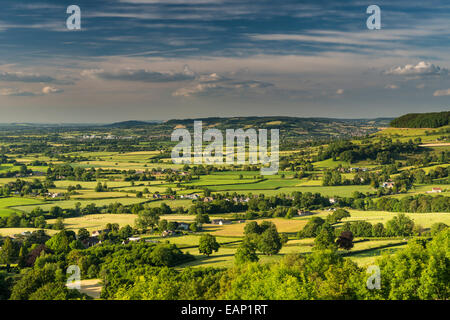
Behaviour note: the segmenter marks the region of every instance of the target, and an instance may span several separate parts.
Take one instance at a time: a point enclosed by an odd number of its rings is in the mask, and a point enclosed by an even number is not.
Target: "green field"
[[[49,211],[52,207],[57,206],[61,207],[63,209],[75,208],[75,204],[78,202],[81,203],[81,207],[84,207],[89,204],[94,203],[98,206],[108,205],[112,203],[118,202],[124,205],[129,205],[137,203],[142,203],[148,201],[149,199],[142,198],[142,199],[130,197],[128,198],[102,199],[94,200],[96,201],[88,200],[64,200],[48,201],[44,203],[40,204],[21,205],[12,207],[14,209],[21,211],[27,212],[31,212],[34,208],[39,207],[45,211]]]
[[[394,212],[378,211],[363,211],[348,209],[352,217],[342,219],[343,222],[350,221],[364,220],[373,224],[380,222],[384,224],[398,214]],[[433,224],[437,222],[443,222],[450,226],[450,213],[404,213],[408,216],[417,224],[418,224],[425,228],[429,228]],[[323,211],[314,216],[318,216],[324,218],[330,213],[326,211]]]
[[[32,205],[36,205],[41,204],[44,202],[36,199],[26,198],[12,197],[8,197],[6,198],[0,198],[0,217],[4,217],[8,216],[12,213],[16,211],[10,208],[11,207],[19,206]]]
[[[315,193],[319,193],[325,196],[333,197],[332,196],[350,197],[354,191],[358,191],[364,193],[369,192],[373,192],[374,190],[372,187],[364,185],[362,186],[307,186],[302,185],[295,187],[283,187],[277,188],[273,190],[255,189],[243,189],[238,186],[236,188],[232,188],[229,190],[238,193],[245,194],[251,192],[254,194],[263,194],[269,196],[285,193],[283,194],[288,194],[294,192],[300,192],[304,193],[308,192]]]
[[[362,239],[355,239],[354,247],[349,251],[340,250],[339,252],[343,254],[348,254],[347,259],[351,259],[361,266],[367,266],[374,263],[379,256],[385,253],[389,253],[397,250],[405,246],[404,240],[373,240],[357,242]],[[235,242],[227,244],[222,243],[230,240],[227,238],[217,237],[217,241],[221,243],[221,247],[217,253],[213,253],[209,258],[198,253],[198,249],[189,247],[183,250],[194,255],[196,260],[179,266],[179,268],[188,267],[215,267],[226,268],[234,266],[234,254],[240,242]],[[307,254],[311,252],[314,244],[314,239],[303,239],[301,240],[290,240],[286,243],[278,254],[272,256],[258,255],[260,262],[265,263],[279,261],[284,255],[296,253]],[[183,247],[185,242],[198,246],[198,237],[192,237],[185,240],[184,237],[179,237],[168,240],[172,243],[175,243]],[[359,253],[360,250],[368,250],[363,252]],[[386,246],[393,246],[389,248],[383,248]]]

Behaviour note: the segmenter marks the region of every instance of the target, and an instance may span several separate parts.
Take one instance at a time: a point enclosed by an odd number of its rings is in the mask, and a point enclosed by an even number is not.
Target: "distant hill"
[[[349,119],[327,118],[316,117],[306,118],[295,117],[275,116],[266,116],[262,117],[217,117],[188,119],[175,119],[165,122],[165,124],[174,126],[179,125],[183,125],[187,127],[192,127],[194,121],[202,120],[203,126],[214,127],[219,129],[236,128],[249,128],[253,127],[258,129],[262,128],[299,129],[313,129],[319,126],[334,124],[371,126],[380,127],[389,123],[393,118],[361,119]]]
[[[174,129],[181,128],[185,128],[192,132],[195,120],[202,120],[203,130],[211,128],[217,129],[223,132],[227,129],[237,129],[241,128],[245,130],[252,128],[257,130],[260,129],[279,129],[281,139],[287,143],[295,143],[301,140],[340,138],[360,136],[364,136],[378,131],[380,127],[387,127],[393,118],[361,119],[313,118],[285,117],[287,116],[239,117],[217,117],[186,119],[174,119],[157,123],[153,122],[139,121],[127,121],[115,123],[104,126],[104,128],[124,129],[129,130],[137,128],[153,139],[166,139],[170,137]]]
[[[404,115],[391,121],[390,124],[391,127],[402,128],[436,128],[450,124],[450,111],[443,111],[445,112],[421,113],[412,113]]]
[[[139,127],[146,126],[150,125],[155,124],[161,123],[163,121],[144,121],[132,120],[128,120],[130,121],[125,121],[104,125],[104,127],[119,128]]]
[[[99,135],[110,135],[122,137],[139,137],[158,142],[165,143],[170,141],[174,129],[186,128],[192,135],[194,120],[202,120],[203,131],[213,128],[219,130],[224,134],[226,129],[256,129],[279,129],[280,139],[283,148],[294,148],[301,144],[319,141],[327,141],[332,139],[341,138],[363,137],[379,131],[382,128],[387,127],[393,118],[359,119],[328,118],[316,117],[306,118],[281,116],[245,117],[218,117],[187,119],[174,119],[165,121],[155,120],[131,120],[105,124],[34,124],[30,123],[16,124],[0,124],[0,135],[4,132],[19,131],[23,134],[35,132],[37,129],[47,134],[51,133],[60,134],[60,128],[66,128],[71,131],[81,131]]]

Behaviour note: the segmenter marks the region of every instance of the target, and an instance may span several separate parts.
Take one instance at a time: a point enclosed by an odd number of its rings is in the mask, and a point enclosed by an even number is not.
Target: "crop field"
[[[232,223],[234,224],[222,225],[217,225],[205,224],[204,228],[208,232],[215,235],[226,236],[243,236],[244,232],[245,223]],[[307,222],[306,220],[297,219],[297,218],[292,219],[274,218],[269,219],[262,219],[256,220],[260,223],[262,221],[268,221],[273,222],[276,226],[279,232],[293,233],[297,232],[302,229]]]
[[[151,170],[153,168],[165,168],[179,169],[183,166],[181,165],[169,163],[149,163],[151,162],[145,163],[136,161],[132,162],[122,162],[111,160],[105,161],[101,161],[95,160],[97,161],[82,161],[73,165],[77,167],[88,168],[101,168],[105,169],[128,170],[143,170],[147,169]]]
[[[215,186],[245,184],[252,184],[257,183],[261,180],[259,179],[243,178],[241,179],[237,176],[233,178],[234,177],[228,177],[227,175],[225,179],[223,176],[218,177],[214,176],[208,176],[206,177],[202,177],[198,180],[195,180],[189,183],[184,184],[186,185],[197,186]]]
[[[296,179],[284,179],[280,178],[276,179],[270,179],[259,182],[251,183],[245,183],[241,184],[237,183],[211,186],[210,189],[214,191],[226,191],[247,190],[270,190],[279,189],[285,187],[290,187],[299,185],[300,181]]]
[[[100,229],[104,229],[108,223],[118,223],[122,227],[126,225],[134,226],[135,218],[136,220],[137,215],[129,214],[94,214],[81,217],[68,218],[64,220],[65,227],[69,230],[77,230],[81,228],[85,228],[90,231],[92,231]],[[55,219],[49,219],[48,221],[50,224],[55,222]]]
[[[379,211],[365,211],[349,210],[351,217],[342,219],[343,222],[348,221],[362,220],[367,221],[373,224],[380,222],[384,224],[398,214],[398,213]],[[433,224],[437,222],[442,222],[450,225],[450,213],[404,213],[408,216],[417,224],[418,224],[425,228],[429,228]],[[322,214],[323,217],[326,214]]]
[[[154,185],[132,186],[115,188],[114,191],[119,192],[142,192],[146,189],[151,193],[165,193],[168,187],[171,187],[173,191],[177,191],[182,190],[173,186],[175,185],[171,185],[167,184],[169,185],[156,186]]]
[[[385,128],[373,135],[376,137],[385,136],[391,137],[394,140],[399,140],[405,142],[411,139],[420,138],[423,143],[441,143],[436,139],[442,136],[442,133],[437,132],[437,130],[429,128]],[[441,128],[444,129],[449,127],[447,125]],[[427,136],[426,132],[430,133]]]
[[[314,167],[323,168],[327,168],[325,169],[331,168],[335,168],[339,166],[340,165],[344,166],[348,166],[349,164],[348,162],[342,161],[334,161],[331,159],[321,161],[313,163]]]
[[[64,200],[48,201],[44,203],[40,204],[21,205],[12,207],[14,209],[21,211],[27,212],[31,212],[34,208],[39,207],[45,211],[49,211],[52,207],[57,206],[61,207],[63,209],[75,208],[75,203],[81,203],[81,207],[84,207],[89,204],[94,203],[98,206],[102,206],[107,205],[118,202],[124,205],[129,205],[137,203],[141,203],[145,202],[149,200],[144,198],[141,199],[133,197],[124,197],[126,198],[103,199],[99,199],[94,201],[92,200]]]
[[[39,230],[43,230],[42,229],[32,228],[0,228],[0,235],[4,237],[6,236],[10,237],[14,235],[19,234],[26,231],[31,232]],[[58,232],[57,230],[45,229],[45,232],[49,235],[53,235],[57,233]]]
[[[71,199],[90,199],[94,200],[101,199],[109,199],[116,198],[131,197],[135,197],[135,194],[131,193],[117,192],[104,192],[84,191],[78,191],[76,192],[80,194],[71,195]]]
[[[301,187],[306,186],[322,186],[322,181],[318,179],[316,180],[312,179],[308,179],[304,178],[305,179],[301,179],[299,185],[297,186]]]
[[[158,200],[150,201],[147,205],[150,207],[160,207],[162,203],[166,203],[168,205],[172,208],[182,207],[187,208],[191,205],[192,205],[192,200],[188,199],[184,200]]]
[[[109,188],[113,188],[126,187],[131,186],[131,182],[123,181],[109,181],[105,180],[93,181],[75,181],[61,180],[59,181],[55,181],[54,183],[56,188],[60,188],[67,189],[67,187],[71,186],[75,186],[79,184],[84,189],[90,189],[94,190],[98,183],[99,182],[105,183],[107,184]]]
[[[14,212],[16,211],[6,208],[0,208],[0,217],[7,217],[13,213]]]
[[[15,171],[20,170],[20,167],[7,164],[2,164],[4,165],[0,165],[0,172],[11,171]]]

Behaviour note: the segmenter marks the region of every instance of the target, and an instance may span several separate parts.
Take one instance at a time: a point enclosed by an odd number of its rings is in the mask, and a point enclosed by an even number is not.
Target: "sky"
[[[450,4],[448,0],[351,1],[237,0],[39,0],[29,1],[0,0],[0,123],[17,122],[72,123],[105,123],[129,120],[159,120],[224,116],[276,116],[354,118],[395,117],[406,113],[450,110]],[[69,5],[77,5],[81,10],[81,30],[68,30],[66,23]],[[369,5],[377,5],[381,10],[381,29],[368,30],[366,22],[370,15],[365,11]]]

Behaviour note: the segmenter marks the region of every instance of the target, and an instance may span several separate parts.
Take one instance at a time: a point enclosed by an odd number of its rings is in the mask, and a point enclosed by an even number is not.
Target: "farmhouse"
[[[100,243],[98,237],[94,236],[90,237],[87,238],[82,241],[83,245],[87,248],[91,247],[99,243]]]
[[[106,229],[102,229],[104,230],[96,230],[92,232],[91,236],[93,237],[97,237],[104,233],[109,233],[110,230]]]
[[[179,222],[177,227],[178,229],[189,230],[190,225],[187,223],[183,222]]]
[[[211,224],[218,225],[231,224],[231,221],[230,220],[220,219],[213,219],[215,220],[211,220]]]
[[[242,203],[247,202],[251,199],[248,197],[233,197],[232,201],[233,200],[236,203]]]
[[[122,245],[129,244],[127,243],[134,242],[138,242],[142,239],[139,237],[129,237],[129,238],[123,241],[122,240]]]
[[[61,193],[55,192],[57,193],[48,193],[46,194],[47,196],[52,198],[56,198],[64,196],[64,195],[65,194]]]
[[[393,188],[393,187],[395,183],[391,181],[385,181],[387,182],[383,182],[382,187],[385,188]]]
[[[190,199],[195,200],[199,198],[200,196],[197,194],[191,194],[187,195],[181,195],[180,198]]]
[[[431,191],[427,192],[430,193],[440,193],[442,192],[442,188],[437,187],[433,187]]]
[[[175,233],[174,231],[170,230],[166,230],[162,232],[161,235],[163,237],[173,236]]]

